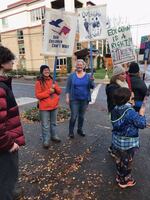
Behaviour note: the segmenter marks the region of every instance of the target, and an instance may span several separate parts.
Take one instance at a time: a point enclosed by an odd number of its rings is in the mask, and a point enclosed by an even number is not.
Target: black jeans
[[[137,148],[131,148],[131,149],[123,151],[121,150],[116,150],[115,152],[116,158],[115,156],[116,162],[117,174],[120,181],[120,183],[124,184],[128,182],[128,181],[132,179],[132,175],[131,175],[133,159],[134,155],[137,150]]]
[[[88,101],[86,100],[74,100],[70,102],[71,116],[69,124],[69,133],[72,134],[73,134],[75,123],[78,116],[78,130],[81,131],[82,131],[83,124],[84,120],[84,116],[87,108],[88,106]]]
[[[18,152],[11,153],[7,152],[3,152],[5,153],[0,153],[0,200],[13,200],[13,192],[15,188],[18,177]]]

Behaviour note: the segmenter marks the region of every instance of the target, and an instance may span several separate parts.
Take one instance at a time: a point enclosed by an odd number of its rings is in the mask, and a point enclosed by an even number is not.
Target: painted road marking
[[[91,102],[88,104],[94,104],[96,100],[99,90],[101,86],[101,83],[100,85],[99,83],[93,91],[91,97]]]
[[[21,98],[16,98],[16,103],[17,101],[18,106],[26,105],[27,104],[34,103],[38,101],[36,98],[24,97],[19,97]]]

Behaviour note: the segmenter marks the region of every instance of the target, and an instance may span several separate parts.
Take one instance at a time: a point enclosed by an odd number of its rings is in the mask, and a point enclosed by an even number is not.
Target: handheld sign
[[[118,27],[112,28],[107,29],[107,33],[109,45],[113,62],[114,66],[120,64],[122,64],[130,62],[135,61],[135,54],[133,46],[132,38],[130,30],[130,26],[122,26]]]
[[[92,41],[102,39],[106,39],[106,5],[103,5],[99,6],[94,6],[78,9],[79,30],[80,38],[79,37],[80,42],[88,41]]]
[[[99,6],[95,6],[78,9],[78,13],[79,29],[79,41],[82,42],[88,41],[90,44],[90,61],[91,75],[93,75],[93,59],[92,54],[93,50],[92,41],[106,38],[106,5],[103,5]]]
[[[77,24],[77,18],[76,14],[72,13],[68,13],[60,10],[48,9],[46,11],[45,19],[44,34],[43,43],[43,47],[42,54],[46,56],[55,56],[54,68],[53,79],[53,83],[55,83],[56,77],[57,56],[63,56],[67,57],[72,56],[73,52],[75,39]]]
[[[60,10],[48,9],[47,8],[45,17],[46,15],[44,30],[43,49],[42,55],[59,56],[72,56],[74,47],[75,37],[77,25],[77,18],[76,14],[72,13],[68,13]]]

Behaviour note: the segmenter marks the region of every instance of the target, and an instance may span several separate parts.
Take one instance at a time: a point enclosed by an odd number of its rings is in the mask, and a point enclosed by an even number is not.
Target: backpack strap
[[[6,97],[7,105],[7,109],[9,109],[16,106],[17,105],[14,95],[12,91],[4,82],[0,82],[0,87],[4,89],[6,92]]]

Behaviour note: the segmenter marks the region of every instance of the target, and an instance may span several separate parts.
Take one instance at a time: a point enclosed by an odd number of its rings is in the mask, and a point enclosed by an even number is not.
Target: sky
[[[131,25],[147,23],[150,23],[150,0],[105,0],[90,0],[97,4],[107,4],[107,16],[115,21],[115,19],[120,19],[125,23],[127,23]],[[143,25],[135,26],[131,29],[134,43],[135,45],[139,45],[141,36],[144,35],[150,34],[150,24],[146,25]],[[6,7],[7,4],[13,3],[17,1],[18,0],[0,0],[0,10]],[[71,1],[73,0],[69,0]]]

